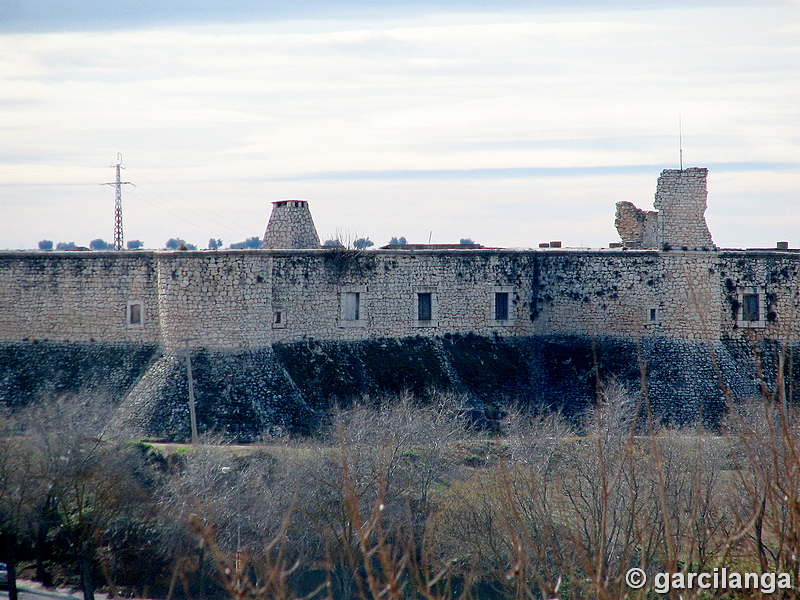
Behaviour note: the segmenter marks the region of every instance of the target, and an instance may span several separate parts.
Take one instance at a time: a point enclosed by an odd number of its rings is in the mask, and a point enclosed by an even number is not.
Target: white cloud
[[[176,235],[201,244],[214,235],[230,242],[263,232],[271,200],[283,197],[308,197],[323,236],[337,227],[351,227],[377,241],[399,234],[422,242],[433,228],[447,242],[466,236],[495,245],[534,245],[543,239],[573,236],[573,244],[601,245],[613,240],[613,203],[619,199],[651,201],[659,168],[677,166],[678,115],[682,115],[685,164],[711,166],[715,163],[760,163],[757,169],[713,190],[709,203],[725,202],[720,193],[736,194],[737,206],[768,203],[776,215],[789,213],[797,178],[775,176],[764,163],[788,163],[800,171],[800,116],[797,5],[769,5],[625,11],[552,10],[489,14],[464,13],[365,21],[284,22],[109,32],[0,35],[0,211],[0,247],[32,247],[43,237],[86,243],[111,231],[110,188],[18,186],[9,183],[89,183],[109,180],[116,151],[122,151],[133,181],[138,173],[192,201],[172,213],[190,215],[199,206],[231,216],[242,225],[226,235],[217,223],[159,214],[151,184],[142,180],[126,202],[126,234],[155,246]],[[735,241],[740,220],[716,212],[714,236]],[[653,165],[652,173],[611,171],[607,177],[581,168]],[[759,228],[758,235],[771,240],[780,218]],[[548,175],[534,168],[557,169]]]

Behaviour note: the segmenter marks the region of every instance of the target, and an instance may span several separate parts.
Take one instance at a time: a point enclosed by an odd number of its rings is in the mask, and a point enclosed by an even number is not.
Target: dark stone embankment
[[[647,398],[655,415],[666,423],[681,425],[701,421],[714,424],[726,409],[725,388],[736,401],[760,396],[763,388],[772,391],[780,348],[768,342],[755,349],[743,342],[721,341],[711,343],[659,338],[633,340],[557,335],[521,338],[482,337],[475,335],[449,335],[438,338],[377,339],[358,342],[303,342],[245,351],[192,350],[192,368],[200,433],[221,433],[247,442],[265,431],[312,432],[319,424],[330,406],[363,398],[391,398],[406,393],[427,401],[435,391],[452,392],[464,397],[474,410],[488,410],[512,404],[557,409],[572,418],[596,402],[598,386],[615,379],[637,399]],[[31,342],[0,343],[0,404],[13,408],[41,399],[81,393],[100,393],[120,404],[120,418],[141,426],[148,435],[181,441],[189,436],[188,385],[185,354],[165,354],[153,345]],[[791,397],[800,368],[800,352],[789,349],[786,367]]]
[[[125,343],[110,344],[98,343],[32,341],[28,342],[0,342],[0,404],[13,408],[38,400],[72,395],[86,391],[103,394],[112,400],[120,401],[159,355],[157,345]]]

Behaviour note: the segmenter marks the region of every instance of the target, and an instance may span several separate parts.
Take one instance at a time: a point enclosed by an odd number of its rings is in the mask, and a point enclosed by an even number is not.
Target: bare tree
[[[3,540],[4,551],[9,570],[9,598],[13,600],[17,599],[16,576],[16,550],[19,539],[23,537],[29,537],[32,532],[32,525],[37,521],[35,514],[46,492],[38,473],[36,461],[28,440],[19,432],[14,421],[3,414],[0,418],[0,536]]]
[[[109,523],[129,511],[138,509],[146,499],[141,481],[136,475],[141,459],[125,444],[132,436],[131,432],[120,431],[110,426],[114,408],[106,400],[96,397],[72,397],[37,403],[26,408],[19,415],[22,431],[38,470],[37,478],[47,490],[48,501],[70,541],[80,574],[81,586],[85,600],[93,600],[95,587],[94,564],[99,561],[108,579],[110,575],[97,551]],[[113,589],[114,583],[109,578],[108,585]]]

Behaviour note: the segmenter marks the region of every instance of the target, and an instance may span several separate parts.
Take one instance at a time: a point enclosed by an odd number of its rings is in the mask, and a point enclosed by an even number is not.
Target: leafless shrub
[[[459,553],[470,556],[474,570],[489,580],[500,597],[556,597],[607,599],[636,596],[626,584],[625,573],[635,565],[650,571],[709,570],[731,559],[752,512],[742,504],[732,466],[732,441],[702,430],[638,430],[635,417],[640,409],[621,387],[613,383],[602,390],[600,405],[589,416],[585,436],[570,435],[553,420],[538,420],[512,415],[507,428],[510,436],[497,444],[508,444],[506,459],[450,487],[436,515],[437,545],[443,557]],[[541,426],[552,433],[554,426],[559,441],[533,457],[545,456],[545,460],[528,459],[526,434]]]
[[[401,531],[418,543],[424,538],[427,517],[434,508],[431,500],[433,487],[446,484],[458,474],[458,466],[450,447],[464,432],[464,422],[460,407],[449,399],[439,398],[437,403],[418,405],[410,397],[401,397],[375,406],[364,402],[336,411],[333,416],[328,446],[318,447],[295,471],[295,489],[297,493],[296,517],[292,519],[292,528],[303,532],[309,544],[317,544],[317,556],[322,544],[332,569],[331,576],[334,593],[339,596],[355,592],[358,583],[357,570],[363,562],[360,534],[355,522],[368,523],[377,506],[381,506],[380,523],[396,535]]]
[[[360,598],[364,600],[417,598],[440,600],[464,597],[470,588],[462,581],[460,593],[454,593],[449,577],[452,573],[451,564],[436,570],[425,538],[419,545],[408,525],[411,521],[409,514],[404,522],[387,523],[383,494],[386,480],[382,476],[374,505],[365,513],[362,509],[363,498],[354,487],[345,453],[340,453],[343,518],[348,521],[349,545],[334,550],[329,545],[324,566],[327,576],[320,584],[301,596],[290,581],[302,569],[301,557],[293,556],[288,547],[291,534],[292,513],[287,513],[278,532],[267,544],[258,558],[246,555],[234,558],[217,546],[215,528],[194,518],[192,525],[214,559],[221,584],[236,600],[284,600],[344,598]],[[335,580],[344,576],[346,571],[347,588]]]
[[[737,491],[743,505],[749,509],[740,516],[742,527],[741,543],[734,549],[741,556],[753,557],[763,572],[786,572],[796,578],[800,569],[800,537],[797,533],[800,528],[800,436],[798,432],[798,409],[765,396],[766,399],[734,406],[725,423],[727,431],[738,441],[740,449],[737,468]]]
[[[94,563],[99,562],[112,596],[116,592],[111,565],[103,549],[108,544],[107,535],[112,524],[125,519],[146,519],[147,493],[143,484],[144,468],[140,456],[128,444],[128,440],[135,437],[135,432],[111,427],[114,405],[100,396],[73,396],[49,400],[30,405],[17,414],[17,433],[33,466],[28,473],[31,482],[35,482],[35,492],[32,488],[25,500],[43,515],[51,511],[56,515],[58,524],[69,540],[77,562],[84,599],[92,600],[95,588]]]
[[[356,231],[351,230],[347,228],[336,227],[334,233],[330,235],[324,244],[324,247],[333,248],[339,248],[351,250],[362,250],[367,247],[357,242],[367,239]]]
[[[247,556],[256,564],[262,564],[267,558],[264,540],[272,539],[281,529],[284,516],[291,509],[293,492],[285,487],[285,466],[265,451],[240,458],[219,440],[203,440],[215,442],[198,445],[173,458],[159,503],[159,519],[162,543],[171,561],[172,574],[168,596],[172,596],[179,581],[188,590],[191,576],[202,590],[207,562],[214,560],[214,552],[237,557]],[[213,529],[213,549],[203,544]]]
[[[426,578],[425,554],[408,548],[422,548],[427,535],[427,517],[433,509],[433,488],[450,482],[459,470],[450,448],[464,432],[463,414],[454,402],[440,398],[436,404],[418,405],[405,396],[376,406],[362,403],[334,412],[329,438],[295,445],[287,439],[260,452],[236,459],[224,445],[201,445],[174,460],[161,503],[162,529],[174,563],[171,593],[189,567],[201,571],[187,575],[195,581],[201,577],[203,565],[212,560],[221,568],[219,581],[229,587],[235,573],[252,597],[276,597],[304,587],[323,576],[331,594],[342,597],[364,592],[388,573],[389,564],[403,563],[394,576]],[[254,582],[273,581],[267,596]],[[242,572],[241,557],[246,557],[248,567]],[[324,590],[316,586],[312,591],[319,596]],[[232,571],[230,560],[237,563]],[[184,587],[190,582],[183,576]]]
[[[396,494],[425,504],[428,500],[431,489],[437,479],[448,476],[455,466],[451,450],[453,443],[464,435],[466,422],[458,399],[440,395],[431,404],[419,404],[407,395],[391,401],[384,401],[376,407],[363,403],[335,412],[332,427],[342,452],[350,464],[357,489],[363,477],[374,483],[384,470],[387,482],[387,499],[392,500]]]
[[[524,465],[532,467],[543,474],[549,473],[559,448],[567,438],[575,435],[573,426],[564,419],[560,413],[556,412],[543,413],[518,407],[513,407],[508,410],[502,427],[505,432],[504,444],[509,463],[516,466]]]
[[[795,410],[773,400],[733,406],[719,434],[689,427],[680,430],[642,426],[638,402],[614,381],[601,388],[600,401],[579,434],[557,416],[511,411],[504,423],[505,437],[482,438],[465,427],[459,398],[443,398],[424,406],[405,396],[375,404],[365,401],[334,413],[327,437],[304,440],[274,439],[260,448],[229,447],[216,440],[170,453],[159,502],[159,546],[172,565],[170,597],[183,585],[186,594],[206,590],[213,581],[236,598],[259,600],[312,598],[419,598],[447,600],[472,594],[512,598],[646,598],[648,591],[632,592],[625,583],[624,574],[634,565],[648,571],[708,571],[720,566],[757,568],[764,572],[798,572],[800,514],[800,451]],[[60,504],[80,485],[91,485],[92,543],[103,547],[104,512],[122,514],[129,510],[120,496],[140,493],[119,478],[129,467],[99,457],[114,447],[110,437],[95,435],[103,421],[88,411],[84,433],[69,432],[64,439],[32,433],[21,438],[49,449],[41,464],[65,464],[64,447],[90,467],[85,478],[60,467]],[[0,517],[6,519],[16,465],[0,454]],[[493,457],[489,462],[465,464],[464,454],[477,448]],[[0,437],[0,449],[13,449],[14,434]],[[112,491],[96,481],[108,477]]]

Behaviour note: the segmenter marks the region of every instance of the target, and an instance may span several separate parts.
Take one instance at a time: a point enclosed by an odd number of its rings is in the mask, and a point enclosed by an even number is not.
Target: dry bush
[[[98,565],[112,594],[116,593],[115,579],[117,574],[113,559],[108,552],[111,531],[123,524],[142,523],[148,519],[148,473],[140,455],[127,441],[136,437],[136,432],[111,426],[114,406],[102,396],[73,396],[44,401],[27,406],[16,414],[16,432],[19,443],[17,459],[28,464],[25,500],[32,522],[40,527],[56,525],[53,535],[60,534],[68,540],[79,574],[80,584],[85,600],[91,600],[94,595]]]
[[[548,472],[557,456],[559,450],[567,439],[576,436],[573,426],[557,412],[544,413],[513,407],[507,411],[507,415],[503,421],[502,428],[505,433],[503,444],[504,450],[510,464],[520,466],[525,465],[533,467],[543,474]]]
[[[334,413],[329,438],[295,444],[285,439],[282,449],[276,447],[236,460],[224,446],[214,445],[194,448],[174,463],[161,503],[163,541],[170,546],[175,563],[172,591],[176,588],[189,557],[197,556],[196,571],[211,560],[218,566],[218,582],[239,594],[258,598],[329,594],[344,598],[359,594],[369,598],[375,586],[398,585],[401,577],[428,581],[424,552],[427,516],[434,509],[432,489],[449,483],[460,472],[450,447],[465,430],[460,407],[447,399],[428,405],[416,405],[407,397],[373,406],[361,403]],[[192,579],[196,588],[200,573],[191,572],[181,580],[188,593]],[[238,550],[246,559],[246,567],[234,560]],[[198,551],[198,538],[205,551]]]
[[[511,411],[504,424],[505,437],[481,437],[467,428],[458,398],[448,398],[431,405],[417,405],[408,397],[378,404],[360,403],[334,413],[328,437],[301,441],[285,440],[246,454],[216,441],[176,454],[165,478],[160,510],[161,547],[174,559],[171,595],[182,584],[187,595],[208,590],[212,580],[235,598],[294,600],[301,598],[425,598],[429,600],[464,598],[610,599],[651,597],[649,590],[630,591],[624,579],[629,567],[642,567],[650,574],[666,571],[709,571],[722,566],[743,571],[796,573],[800,524],[800,461],[797,416],[784,405],[770,401],[734,406],[719,434],[698,429],[656,429],[641,420],[642,407],[614,381],[602,389],[597,405],[578,434],[556,414],[540,415]],[[485,447],[492,459],[476,468],[461,461],[464,448]],[[682,598],[700,598],[699,590],[681,590]]]
[[[800,412],[797,407],[767,399],[737,405],[731,410],[725,423],[726,429],[739,442],[737,488],[742,502],[752,516],[747,521],[748,513],[743,514],[740,519],[743,523],[743,534],[735,552],[737,560],[757,567],[762,572],[788,572],[797,583],[800,554],[800,460]]]
[[[286,487],[288,462],[281,462],[267,452],[253,453],[240,458],[220,439],[203,439],[203,443],[171,458],[168,475],[159,498],[159,527],[161,534],[161,545],[170,563],[172,572],[168,597],[172,597],[179,582],[188,597],[192,588],[203,591],[216,571],[210,568],[216,556],[248,557],[250,564],[266,563],[273,550],[264,545],[282,530],[284,516],[291,510],[294,492]],[[213,549],[205,544],[213,538]]]
[[[724,439],[701,430],[636,433],[636,404],[617,384],[606,387],[585,436],[578,436],[556,415],[511,414],[506,422],[507,437],[494,440],[494,464],[471,470],[456,464],[454,448],[468,435],[454,405],[420,407],[405,399],[375,407],[363,403],[335,413],[330,443],[300,448],[278,468],[268,461],[243,467],[236,477],[251,477],[262,490],[291,489],[295,498],[290,511],[278,516],[278,507],[287,508],[286,497],[269,509],[256,502],[239,505],[239,512],[253,511],[245,518],[269,523],[257,532],[247,527],[253,540],[262,540],[263,551],[248,545],[249,564],[236,566],[230,547],[230,520],[218,514],[219,524],[194,520],[194,526],[216,558],[221,580],[236,597],[289,598],[304,594],[336,598],[420,597],[442,599],[466,594],[478,598],[596,598],[645,597],[646,592],[631,592],[623,579],[630,566],[641,566],[650,572],[677,569],[707,570],[724,563],[730,556],[749,513],[732,493],[739,488],[730,474],[731,456]],[[232,484],[227,486],[227,500],[217,500],[230,511]],[[270,469],[272,480],[264,480],[264,469]]]
[[[379,476],[386,478],[386,499],[390,502],[397,496],[424,506],[428,501],[432,487],[437,481],[451,477],[456,466],[451,446],[465,435],[466,421],[459,398],[446,395],[437,395],[431,404],[416,403],[412,397],[404,396],[372,406],[362,403],[334,413],[332,427],[332,438],[348,463],[357,491],[364,477],[373,487]]]
[[[431,499],[433,487],[447,484],[458,475],[459,470],[450,447],[464,432],[464,419],[456,400],[440,396],[435,403],[419,405],[407,396],[374,406],[363,402],[337,412],[333,415],[329,447],[318,448],[298,471],[296,517],[292,519],[292,527],[311,533],[324,548],[331,572],[333,591],[339,598],[357,592],[360,569],[364,562],[364,550],[358,523],[371,523],[374,515],[379,516],[380,527],[374,531],[391,531],[393,536],[406,537],[408,543],[418,548],[425,536],[427,517],[434,508]]]
[[[524,420],[510,428],[507,451],[499,453],[508,457],[489,469],[476,470],[468,480],[451,486],[436,516],[437,544],[443,562],[449,556],[468,556],[475,571],[498,597],[552,597],[605,599],[646,596],[646,590],[635,592],[626,585],[625,574],[632,567],[642,567],[650,573],[679,570],[708,571],[727,562],[752,511],[742,505],[737,479],[732,474],[731,440],[701,430],[651,430],[637,435],[639,407],[617,384],[604,388],[598,407],[587,415],[586,435],[576,436],[552,418]]]

